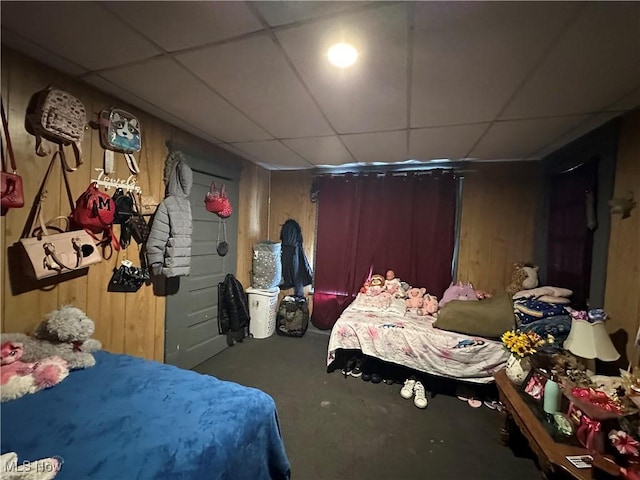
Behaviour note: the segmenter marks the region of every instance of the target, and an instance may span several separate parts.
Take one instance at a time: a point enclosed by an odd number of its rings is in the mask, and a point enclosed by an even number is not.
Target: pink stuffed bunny
[[[20,360],[23,354],[23,344],[16,342],[5,342],[0,347],[0,382],[2,386],[0,398],[2,402],[18,398],[28,393],[33,393],[52,386],[60,382],[68,376],[69,371],[66,361],[58,357],[49,357],[34,363],[27,363]]]

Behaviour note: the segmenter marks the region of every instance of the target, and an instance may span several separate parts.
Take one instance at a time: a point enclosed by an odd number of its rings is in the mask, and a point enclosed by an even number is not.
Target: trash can
[[[279,286],[282,278],[281,249],[281,242],[263,241],[253,245],[253,263],[252,282],[251,287],[258,289],[269,290]]]
[[[268,338],[275,332],[277,311],[278,295],[280,291],[278,287],[270,289],[258,289],[250,287],[246,289],[248,299],[250,320],[249,327],[249,331],[253,338],[260,339]]]

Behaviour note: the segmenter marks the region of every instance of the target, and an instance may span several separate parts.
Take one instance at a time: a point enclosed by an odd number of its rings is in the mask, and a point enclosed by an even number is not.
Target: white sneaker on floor
[[[414,394],[414,387],[416,384],[416,380],[412,379],[408,379],[406,380],[405,380],[404,384],[400,391],[400,395],[404,398],[406,399],[410,399]]]
[[[414,399],[414,403],[416,407],[423,409],[427,407],[428,401],[426,397],[425,389],[423,385],[419,382],[415,382],[414,391],[415,395]]]

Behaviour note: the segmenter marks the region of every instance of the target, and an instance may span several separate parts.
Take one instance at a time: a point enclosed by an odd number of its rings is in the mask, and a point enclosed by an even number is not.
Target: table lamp
[[[585,360],[585,366],[595,374],[595,358],[604,361],[614,361],[619,359],[620,355],[613,344],[605,327],[604,320],[593,320],[590,314],[586,319],[573,317],[570,333],[564,343],[564,348],[577,356]]]

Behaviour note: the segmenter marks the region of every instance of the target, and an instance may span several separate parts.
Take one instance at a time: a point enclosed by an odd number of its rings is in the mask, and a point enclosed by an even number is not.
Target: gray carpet
[[[540,474],[527,448],[517,452],[499,443],[500,414],[484,406],[475,410],[452,394],[439,393],[430,399],[426,410],[420,410],[399,395],[400,385],[373,384],[353,377],[344,378],[339,371],[326,373],[326,355],[329,336],[309,332],[302,338],[271,337],[267,339],[247,339],[195,368],[196,371],[263,390],[275,398],[286,448],[292,467],[293,480],[314,479],[322,480],[393,479],[437,480],[442,479],[540,479]]]

